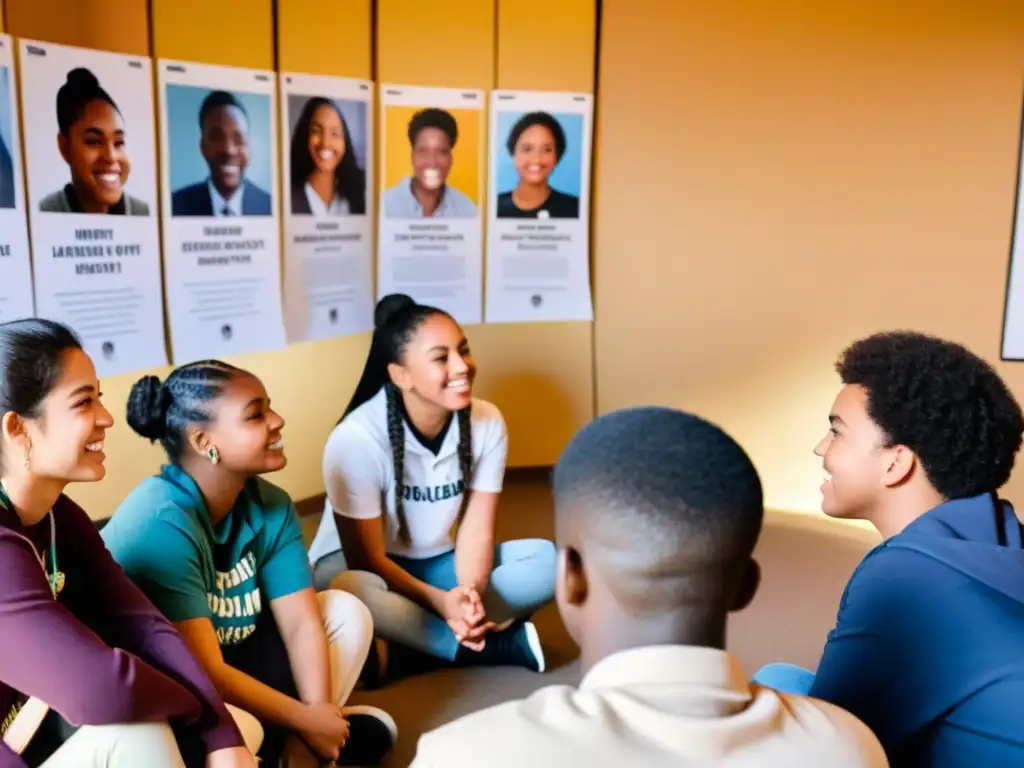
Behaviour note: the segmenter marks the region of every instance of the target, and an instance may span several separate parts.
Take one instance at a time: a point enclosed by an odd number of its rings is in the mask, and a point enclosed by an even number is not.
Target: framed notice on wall
[[[67,324],[77,332],[102,377],[166,364],[157,211],[156,153],[151,63],[149,58],[22,39],[20,43],[20,74],[24,125],[29,126],[24,143],[37,315]]]
[[[1024,180],[1024,109],[1022,109],[1022,119],[1018,129],[1018,150],[1014,213],[1004,313],[1004,321],[1001,356],[1005,360],[1024,360],[1024,194],[1022,194],[1022,180]]]
[[[0,323],[29,316],[34,313],[30,258],[22,174],[15,72],[11,37],[0,34]]]
[[[372,329],[373,312],[372,224],[375,199],[371,161],[373,155],[372,82],[363,80],[292,73],[280,73],[280,120],[282,128],[283,203],[285,243],[284,272],[285,320],[290,342],[319,340]]]
[[[381,155],[380,213],[378,247],[378,296],[396,292],[407,293],[419,302],[439,307],[453,315],[459,323],[474,324],[482,320],[483,249],[482,244],[485,126],[484,94],[481,90],[381,85],[381,119],[379,128]]]
[[[280,348],[285,342],[280,291],[277,150],[276,76],[274,72],[163,60],[157,61],[160,108],[164,260],[174,363]]]

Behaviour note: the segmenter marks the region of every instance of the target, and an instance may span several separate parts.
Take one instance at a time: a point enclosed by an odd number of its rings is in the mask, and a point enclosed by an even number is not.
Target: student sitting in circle
[[[310,550],[317,587],[343,589],[357,595],[371,610],[377,634],[383,639],[457,665],[516,665],[543,672],[545,663],[535,626],[525,619],[554,597],[554,545],[548,540],[521,540],[495,544],[495,524],[507,453],[507,435],[503,418],[493,404],[470,397],[476,370],[467,340],[458,324],[443,310],[417,304],[405,295],[389,295],[378,303],[371,347],[364,372],[343,417],[328,439],[323,462],[327,501],[320,526]],[[376,671],[368,669],[367,680],[372,683]]]
[[[449,723],[421,738],[412,768],[541,768],[547,766],[585,766],[589,768],[676,768],[689,765],[722,768],[884,768],[888,764],[877,740],[860,721],[833,705],[749,684],[737,658],[725,650],[727,613],[743,609],[755,597],[760,571],[752,556],[763,522],[762,488],[756,469],[743,449],[718,427],[690,414],[664,408],[634,408],[603,415],[581,430],[561,456],[554,472],[555,521],[558,549],[558,608],[567,628],[580,647],[584,677],[578,689],[563,684],[540,689],[524,700],[507,702]]]
[[[0,765],[57,768],[180,768],[184,765],[212,768],[255,768],[254,758],[210,679],[177,632],[113,561],[88,515],[63,493],[69,482],[97,482],[105,476],[103,441],[114,420],[102,403],[95,367],[76,337],[68,328],[47,320],[29,319],[0,324],[0,679]],[[256,750],[260,736],[256,731],[249,746]]]
[[[227,701],[256,716],[267,732],[260,755],[266,765],[276,766],[281,755],[305,765],[311,756],[348,765],[376,763],[389,751],[396,737],[395,724],[385,712],[368,708],[342,709],[356,681],[372,641],[372,622],[368,611],[355,597],[336,591],[315,594],[301,530],[292,501],[284,491],[259,476],[285,467],[282,437],[283,419],[273,411],[263,384],[253,374],[220,361],[202,361],[175,369],[164,383],[149,375],[135,383],[128,401],[128,423],[142,437],[160,441],[171,462],[127,496],[102,533],[109,548],[128,574],[177,627]]]

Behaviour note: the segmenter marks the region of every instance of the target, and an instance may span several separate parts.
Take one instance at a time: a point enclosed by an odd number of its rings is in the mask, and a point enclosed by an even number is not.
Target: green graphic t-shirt
[[[101,533],[107,545],[126,573],[172,623],[197,618],[210,618],[222,646],[238,644],[255,632],[258,618],[268,602],[312,586],[312,578],[299,522],[292,501],[283,490],[259,477],[249,481],[228,515],[216,528],[211,525],[199,489],[189,475],[175,466],[163,466],[160,475],[147,479],[126,498]]]

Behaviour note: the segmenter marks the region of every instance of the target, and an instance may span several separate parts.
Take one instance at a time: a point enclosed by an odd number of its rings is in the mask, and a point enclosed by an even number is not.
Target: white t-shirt
[[[387,553],[421,560],[450,551],[455,546],[450,531],[457,517],[464,489],[457,451],[460,434],[458,418],[453,418],[437,456],[422,444],[404,421],[405,439],[404,464],[404,509],[412,546],[406,546],[398,539],[398,523],[394,500],[395,483],[393,458],[387,431],[386,394],[383,390],[351,413],[335,427],[328,439],[323,457],[323,470],[327,499],[320,524],[309,551],[310,563],[341,549],[334,514],[357,519],[376,518],[386,511]],[[470,490],[498,494],[502,489],[508,446],[506,423],[497,407],[486,401],[473,399],[471,409],[472,450],[474,469],[468,484]]]

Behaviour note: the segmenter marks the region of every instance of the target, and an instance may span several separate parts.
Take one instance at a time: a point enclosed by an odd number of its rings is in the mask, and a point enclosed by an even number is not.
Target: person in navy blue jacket
[[[242,103],[232,94],[225,91],[213,91],[204,100],[200,109],[199,122],[201,130],[200,150],[209,168],[210,176],[206,180],[174,191],[172,195],[172,216],[270,216],[272,212],[272,199],[269,193],[244,177],[250,157],[249,126],[248,115]]]
[[[846,587],[816,674],[785,665],[769,665],[754,676],[758,683],[810,695],[845,708],[868,725],[879,738],[892,765],[937,768],[1024,765],[1024,534],[1013,507],[997,493],[1009,478],[1024,432],[1021,409],[996,372],[985,362],[958,344],[915,333],[901,332],[874,335],[849,346],[836,365],[844,385],[831,408],[829,432],[814,451],[824,459],[823,511],[832,517],[868,520],[885,539],[864,558]]]

